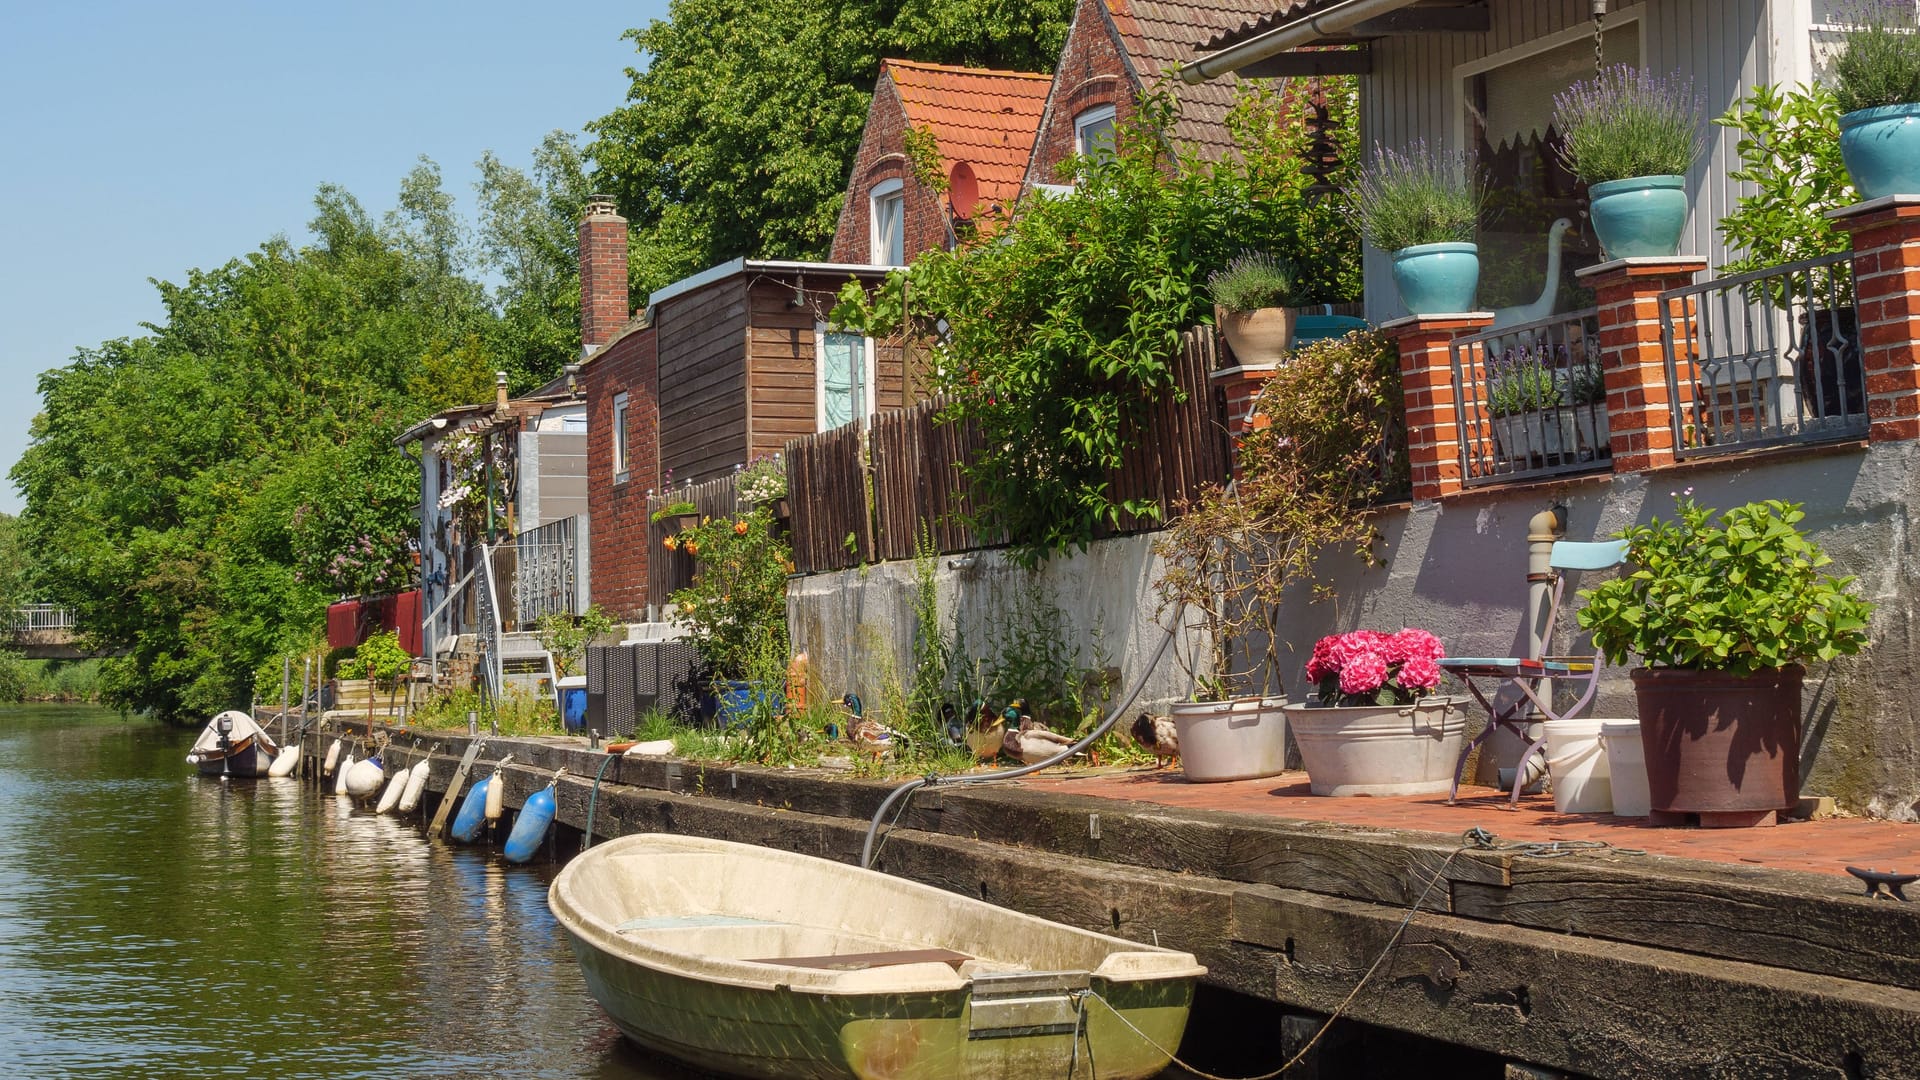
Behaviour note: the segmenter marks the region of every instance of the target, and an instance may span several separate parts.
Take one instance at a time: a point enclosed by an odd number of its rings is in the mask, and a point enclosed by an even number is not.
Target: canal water
[[[292,779],[229,783],[195,777],[183,758],[195,735],[87,706],[0,706],[0,1073],[41,1077],[575,1077],[677,1080],[700,1075],[651,1060],[622,1040],[585,990],[570,950],[544,904],[551,869],[512,867],[484,853],[427,842],[418,827],[359,811]]]

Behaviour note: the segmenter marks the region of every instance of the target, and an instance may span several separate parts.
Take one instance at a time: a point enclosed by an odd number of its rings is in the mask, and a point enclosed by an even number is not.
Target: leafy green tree
[[[857,147],[881,59],[890,56],[1029,71],[1049,71],[1064,40],[1071,0],[799,0],[778,4],[741,4],[723,0],[673,0],[670,19],[627,32],[646,62],[632,70],[627,104],[589,125],[600,181],[634,223],[633,281],[646,291],[731,257],[814,258],[826,253],[839,212],[848,169]]]
[[[555,130],[535,149],[531,174],[506,165],[489,152],[480,159],[478,266],[502,279],[492,297],[499,316],[489,340],[489,352],[502,358],[512,392],[524,393],[560,374],[563,365],[577,358],[580,346],[577,224],[591,190],[584,159],[571,134]]]

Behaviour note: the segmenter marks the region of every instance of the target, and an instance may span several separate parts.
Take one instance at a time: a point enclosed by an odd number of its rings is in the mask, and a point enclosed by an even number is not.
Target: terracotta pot
[[[1656,813],[1755,814],[1791,808],[1798,801],[1798,765],[1803,667],[1791,665],[1748,675],[1686,669],[1639,668],[1630,672],[1636,693],[1652,808]]]
[[[1216,305],[1216,320],[1231,349],[1236,363],[1241,367],[1275,364],[1281,360],[1291,338],[1295,314],[1288,308],[1266,308],[1248,312],[1230,311]]]

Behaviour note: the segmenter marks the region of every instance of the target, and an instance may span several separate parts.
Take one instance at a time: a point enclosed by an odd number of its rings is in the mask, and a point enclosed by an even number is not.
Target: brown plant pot
[[[1686,669],[1638,668],[1631,672],[1637,700],[1652,808],[1656,814],[1761,815],[1795,806],[1799,789],[1798,766],[1803,667],[1793,665],[1748,675]]]
[[[1295,314],[1288,308],[1267,308],[1249,312],[1230,311],[1216,305],[1216,320],[1231,349],[1236,363],[1243,367],[1276,364],[1281,360],[1291,337]]]

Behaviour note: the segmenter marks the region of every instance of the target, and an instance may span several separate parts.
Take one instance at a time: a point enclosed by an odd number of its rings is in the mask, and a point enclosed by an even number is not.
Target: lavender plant
[[[1660,77],[1621,63],[1603,69],[1592,79],[1579,81],[1554,98],[1556,125],[1563,139],[1560,154],[1568,168],[1588,184],[1648,176],[1685,174],[1704,147],[1700,122],[1704,106],[1691,81],[1677,74]]]
[[[1403,153],[1376,145],[1375,154],[1362,171],[1352,195],[1363,235],[1372,246],[1390,252],[1422,244],[1474,242],[1486,194],[1483,179],[1464,154],[1431,150],[1424,141],[1416,141]]]
[[[1230,311],[1249,312],[1264,308],[1285,306],[1291,301],[1294,278],[1292,267],[1266,253],[1248,251],[1234,258],[1224,268],[1209,275],[1208,288],[1215,302]]]
[[[1920,104],[1920,34],[1912,1],[1876,0],[1849,8],[1843,17],[1858,28],[1849,34],[1846,50],[1834,59],[1835,93],[1842,113],[1901,104]]]

